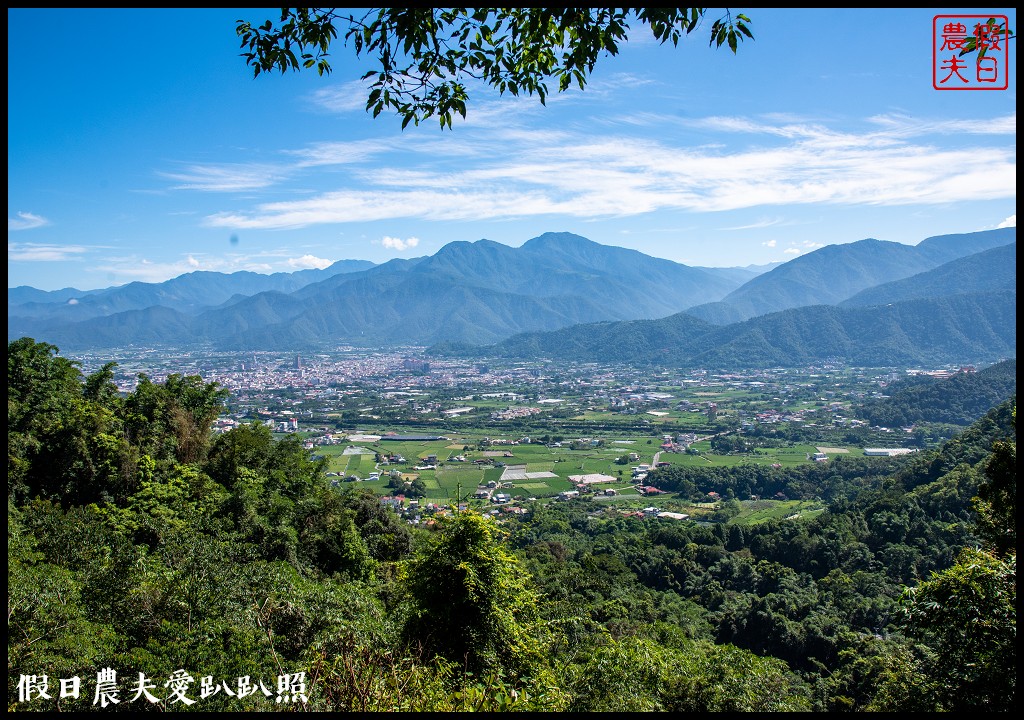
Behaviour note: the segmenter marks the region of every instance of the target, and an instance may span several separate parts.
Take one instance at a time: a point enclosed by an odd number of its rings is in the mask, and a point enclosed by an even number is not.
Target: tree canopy
[[[373,8],[360,16],[335,9],[282,8],[278,22],[269,19],[258,25],[239,19],[236,29],[246,61],[257,77],[264,72],[315,68],[320,75],[331,72],[330,47],[343,27],[345,45],[351,42],[357,56],[366,56],[380,64],[362,75],[362,80],[371,80],[365,109],[376,117],[385,110],[394,110],[402,119],[402,127],[436,116],[450,128],[455,112],[465,118],[469,99],[468,82],[479,81],[503,93],[535,95],[545,104],[549,81],[556,81],[559,93],[574,84],[583,90],[600,56],[615,56],[631,31],[631,23],[647,26],[659,42],[677,44],[682,37],[702,27],[708,8],[406,8]],[[735,53],[741,40],[753,37],[748,16],[727,11],[711,23],[709,46],[727,46]]]
[[[118,669],[124,706],[180,709],[169,679],[151,699],[130,698],[128,683],[186,676],[199,681],[188,690],[203,711],[258,711],[293,702],[314,711],[801,711],[1014,711],[1016,706],[1015,396],[938,449],[902,459],[847,458],[795,468],[659,468],[648,482],[703,499],[713,489],[727,499],[700,522],[641,517],[590,499],[530,504],[528,513],[480,513],[430,505],[400,516],[371,490],[333,485],[324,462],[292,434],[279,440],[260,422],[211,433],[224,390],[196,376],[171,375],[159,383],[140,375],[135,390],[118,393],[109,363],[87,377],[52,345],[23,338],[8,345],[8,707],[12,710],[96,710],[101,668]],[[780,492],[796,498],[827,500],[820,514],[760,520],[739,512],[739,497]],[[305,688],[296,701],[289,679]]]

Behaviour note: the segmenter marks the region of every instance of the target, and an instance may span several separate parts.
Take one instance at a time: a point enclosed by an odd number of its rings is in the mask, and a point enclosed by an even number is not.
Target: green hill
[[[879,426],[898,427],[920,422],[928,422],[967,425],[977,420],[991,408],[1016,393],[1016,363],[1014,357],[977,372],[961,372],[949,378],[939,380],[926,376],[908,378],[893,384],[887,390],[889,397],[867,402],[858,410],[858,415]]]
[[[682,312],[660,320],[588,324],[551,332],[520,334],[492,346],[476,348],[475,354],[514,358],[546,358],[595,362],[612,362],[722,368],[796,366],[829,360],[864,366],[991,362],[1015,353],[1016,331],[1015,291],[1000,292],[901,302],[868,308],[809,307],[787,310],[719,328]],[[436,346],[432,353],[456,352],[464,356],[473,352],[464,347]]]

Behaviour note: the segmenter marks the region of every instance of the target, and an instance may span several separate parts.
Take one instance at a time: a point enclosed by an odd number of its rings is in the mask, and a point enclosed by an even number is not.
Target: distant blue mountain
[[[227,349],[305,350],[344,345],[424,344],[451,349],[469,344],[518,357],[547,356],[571,359],[747,365],[793,365],[839,357],[853,363],[956,362],[1015,353],[1015,227],[1004,230],[930,238],[915,246],[871,240],[825,247],[743,281],[754,270],[694,268],[622,248],[601,245],[571,233],[546,233],[515,248],[486,240],[448,243],[432,256],[390,262],[351,272],[311,271],[253,278],[251,274],[194,273],[154,286],[140,283],[82,297],[76,306],[87,310],[27,316],[9,313],[9,339],[27,335],[69,350],[130,345],[206,346]],[[132,305],[156,301],[141,310]],[[785,309],[760,312],[778,304]]]
[[[339,274],[364,271],[375,266],[373,262],[362,260],[341,260],[324,269],[310,269],[287,273],[264,274],[246,271],[227,273],[203,271],[191,272],[161,283],[132,282],[122,286],[74,294],[69,289],[47,293],[29,288],[9,289],[8,317],[43,318],[55,321],[78,321],[157,306],[192,314],[227,302],[237,295],[250,296],[264,291],[292,292],[308,284]]]
[[[84,291],[69,287],[53,291],[43,291],[30,286],[20,286],[8,289],[8,300],[9,306],[30,303],[60,303],[104,290],[99,290]]]
[[[872,239],[843,244],[829,245],[794,259],[754,278],[728,295],[719,302],[705,303],[688,308],[687,313],[717,324],[727,324],[790,308],[823,304],[838,304],[869,288],[922,273],[956,259],[1015,242],[1015,227],[972,233],[931,237],[914,246]]]
[[[448,339],[473,342],[494,342],[517,332],[552,329],[590,321],[663,317],[699,300],[721,298],[740,285],[740,279],[645,255],[638,251],[602,245],[570,233],[546,233],[515,248],[487,240],[449,243],[430,257],[393,261],[361,271],[334,274],[296,288],[248,293],[242,278],[235,275],[218,278],[216,293],[203,281],[200,289],[192,288],[198,279],[187,276],[154,287],[124,288],[80,300],[75,310],[34,317],[9,312],[9,336],[29,335],[61,346],[90,348],[99,344],[160,341],[171,344],[211,343],[224,348],[307,348],[340,343],[432,343]],[[168,319],[167,331],[145,329],[132,313],[145,301],[181,314]]]
[[[1014,290],[1016,286],[1016,243],[990,249],[948,262],[934,269],[902,279],[876,286],[860,292],[840,303],[840,307],[852,307],[878,305],[906,300],[940,297],[944,295]]]
[[[684,313],[656,320],[586,324],[551,332],[518,334],[492,346],[472,347],[455,343],[441,343],[429,349],[432,354],[471,357],[543,358],[578,361],[707,368],[792,367],[825,362],[874,367],[928,364],[987,362],[1016,356],[1016,291],[953,295],[937,298],[907,300],[879,306],[848,308],[821,305],[790,309],[719,327]]]

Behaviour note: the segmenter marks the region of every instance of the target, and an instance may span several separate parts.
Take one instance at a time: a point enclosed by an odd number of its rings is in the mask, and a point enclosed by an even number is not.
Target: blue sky
[[[8,9],[8,252],[9,286],[92,289],[136,281],[159,282],[192,270],[277,272],[319,267],[341,259],[385,260],[432,254],[449,241],[488,239],[515,246],[546,231],[565,231],[694,266],[738,266],[788,260],[821,246],[872,238],[914,244],[929,236],[1015,225],[1016,41],[1010,43],[1008,90],[939,91],[932,88],[932,17],[971,10],[747,10],[756,40],[743,42],[737,54],[709,48],[704,30],[673,46],[659,46],[640,25],[617,57],[601,57],[588,87],[551,95],[545,108],[534,98],[501,97],[489,89],[471,89],[468,119],[443,132],[434,121],[402,131],[397,116],[370,117],[359,78],[373,64],[337,42],[331,55],[333,74],[321,78],[314,72],[253,76],[240,56],[235,20],[263,21],[275,15],[266,9],[53,10]],[[1006,14],[1016,30],[1015,10],[992,8],[986,14]]]

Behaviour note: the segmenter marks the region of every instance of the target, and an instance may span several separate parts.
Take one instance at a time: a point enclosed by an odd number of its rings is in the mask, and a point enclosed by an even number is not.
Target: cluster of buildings
[[[648,518],[660,518],[676,520],[687,520],[690,516],[686,514],[661,510],[656,507],[647,507],[640,510],[623,512],[623,515],[627,517]]]
[[[683,453],[694,443],[698,441],[698,436],[694,433],[680,433],[674,436],[670,434],[664,435],[662,437],[661,449],[668,452]]]
[[[490,416],[492,420],[510,420],[532,416],[540,413],[542,409],[535,407],[510,407],[504,410],[492,412]]]
[[[434,518],[440,518],[459,512],[466,512],[469,508],[469,504],[464,502],[452,504],[425,502],[415,499],[408,499],[403,494],[380,497],[380,503],[406,519],[410,524],[430,526],[435,522]],[[486,512],[490,516],[498,518],[504,515],[528,515],[528,510],[520,506],[508,504],[506,500],[505,503]]]

